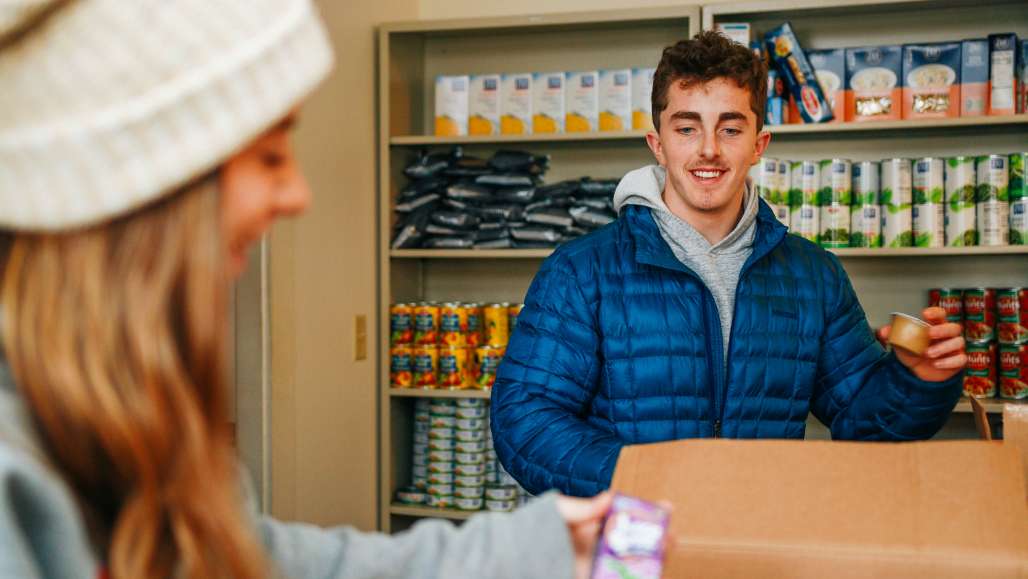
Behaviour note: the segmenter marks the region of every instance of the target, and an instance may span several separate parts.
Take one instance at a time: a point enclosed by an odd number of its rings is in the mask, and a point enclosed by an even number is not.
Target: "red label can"
[[[997,385],[997,346],[994,342],[985,344],[967,344],[966,353],[968,359],[964,381],[964,395],[980,398],[992,397],[996,395]]]
[[[1028,288],[1010,288],[997,291],[997,305],[998,321],[997,330],[1000,344],[1023,344],[1028,343]]]
[[[1028,398],[1028,344],[1020,344],[1018,345],[1004,345],[1000,347],[999,375],[1000,387],[1000,397],[1014,399],[1023,399]]]
[[[963,296],[963,308],[965,321],[964,330],[964,337],[968,343],[988,343],[996,340],[996,290],[985,288],[964,289]]]

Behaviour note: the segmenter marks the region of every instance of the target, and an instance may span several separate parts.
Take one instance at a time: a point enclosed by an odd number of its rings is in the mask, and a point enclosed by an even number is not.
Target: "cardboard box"
[[[632,130],[654,130],[651,99],[655,68],[633,68],[632,73]]]
[[[1020,66],[1019,85],[1020,97],[1018,107],[1018,113],[1028,113],[1028,40],[1022,40],[1020,44],[1019,61]]]
[[[500,75],[492,74],[490,75],[471,75],[470,80],[468,133],[472,135],[493,135],[499,133],[500,83]]]
[[[612,70],[601,70],[599,74],[599,130],[604,131],[621,131],[630,129],[632,125],[632,89],[631,82],[632,74],[631,69],[616,69]]]
[[[787,22],[765,35],[765,42],[770,60],[778,70],[799,106],[799,113],[804,122],[811,123],[827,122],[833,119],[833,113],[816,78],[814,70],[793,31],[790,24]]]
[[[1025,476],[1018,445],[980,441],[895,443],[758,440],[684,440],[623,448],[611,486],[614,490],[651,501],[667,500],[672,503],[671,530],[673,541],[664,568],[665,577],[717,579],[758,577],[823,578],[1024,578],[1028,572],[1028,508],[1025,501]]]
[[[909,44],[903,46],[903,61],[902,90],[903,104],[902,117],[906,119],[959,117],[960,113],[960,89],[959,80],[961,68],[961,43],[954,42],[927,44]]]
[[[967,39],[962,41],[961,46],[960,88],[961,98],[960,116],[980,116],[985,114],[988,101],[989,61],[989,54],[988,39]]]
[[[815,70],[815,75],[821,86],[825,96],[832,110],[834,118],[831,122],[841,122],[845,117],[845,110],[844,85],[846,76],[845,59],[845,49],[829,49],[825,50],[809,50],[807,54],[810,61]]]
[[[902,98],[902,86],[900,81],[902,70],[902,47],[890,46],[851,48],[846,49],[846,79],[845,92],[847,121],[860,122],[882,120],[897,120],[901,118]]]
[[[563,72],[555,72],[553,73],[534,73],[533,78],[533,116],[532,129],[534,133],[553,133],[564,132],[565,114],[565,99],[564,86],[565,76]]]
[[[1003,412],[1003,432],[1004,444],[1017,447],[1021,455],[1025,481],[1028,481],[1028,406],[1016,404],[1005,404]],[[1028,488],[1026,488],[1026,501],[1028,501]]]
[[[1006,115],[1013,114],[1017,111],[1018,79],[1018,63],[1019,43],[1017,35],[1012,33],[989,34],[990,66],[990,96],[988,110],[988,115]]]
[[[529,72],[524,74],[503,74],[501,80],[500,113],[500,134],[529,134],[532,130],[532,102],[533,98],[532,85],[532,76]]]
[[[791,119],[798,123],[799,113],[795,106],[795,101],[791,99],[785,86],[785,82],[776,68],[769,68],[768,73],[768,83],[765,113],[765,125],[774,126],[788,124]]]
[[[751,37],[751,28],[749,23],[716,23],[716,30],[732,40],[745,46],[749,46]]]
[[[598,74],[595,70],[585,72],[573,72],[567,74],[565,88],[566,132],[587,132],[596,131],[598,127],[599,104],[598,99]]]
[[[435,88],[434,135],[439,136],[463,136],[468,134],[468,115],[469,107],[468,94],[469,76],[436,76]]]

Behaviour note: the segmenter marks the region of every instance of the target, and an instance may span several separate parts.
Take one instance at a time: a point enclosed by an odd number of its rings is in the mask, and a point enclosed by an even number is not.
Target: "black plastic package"
[[[489,159],[488,164],[490,167],[499,172],[514,173],[527,173],[535,175],[544,173],[548,169],[549,161],[549,155],[536,156],[524,151],[504,150],[499,150]]]
[[[587,177],[583,177],[579,184],[579,190],[583,195],[594,196],[613,196],[616,190],[618,182],[617,180],[593,180]]]
[[[522,204],[530,204],[535,200],[536,194],[536,187],[506,187],[498,189],[494,192],[494,196],[498,201]]]
[[[426,240],[424,247],[434,249],[468,249],[473,247],[474,243],[472,239],[467,237],[431,237]]]
[[[571,227],[575,223],[568,210],[557,208],[549,208],[527,213],[525,217],[529,223],[554,226],[564,228]]]
[[[449,227],[441,226],[434,223],[429,223],[425,228],[425,233],[429,235],[442,236],[459,236],[464,233],[460,231]]]
[[[571,208],[569,212],[577,225],[587,228],[596,228],[604,226],[614,221],[617,217],[612,212],[595,210],[585,207]]]
[[[506,239],[510,238],[510,231],[505,227],[500,229],[482,230],[477,231],[474,235],[474,240],[477,242],[489,241],[501,239]]]
[[[429,193],[402,203],[397,204],[394,208],[395,211],[401,213],[407,213],[415,211],[427,205],[437,201],[442,197],[436,193]]]
[[[447,198],[442,201],[443,206],[450,210],[458,211],[463,212],[470,211],[471,206],[467,203],[454,199]]]
[[[540,187],[537,188],[537,196],[541,199],[552,199],[571,196],[578,191],[580,184],[578,180],[572,181],[564,181]]]
[[[435,176],[441,173],[451,164],[451,153],[435,153],[420,156],[420,157],[404,169],[404,174],[411,179],[423,179]]]
[[[479,185],[495,187],[531,187],[535,185],[535,181],[532,176],[522,175],[512,175],[491,174],[487,175],[482,175],[475,178],[475,184]]]
[[[525,227],[511,230],[511,236],[517,241],[551,243],[558,243],[563,240],[563,236],[560,232],[550,228],[542,227]]]
[[[500,221],[494,222],[484,222],[480,223],[478,229],[481,231],[489,231],[501,229],[508,227],[507,223]]]
[[[580,237],[588,234],[590,232],[587,230],[576,226],[572,226],[564,229],[563,233],[567,238],[571,238]]]
[[[401,202],[430,192],[436,192],[436,190],[444,188],[447,184],[447,180],[439,178],[427,178],[429,179],[414,180],[409,182],[409,184],[402,189],[399,194],[399,199]]]
[[[445,227],[455,229],[472,229],[479,225],[479,218],[469,213],[442,211],[437,211],[431,215],[431,221],[436,224]]]
[[[431,211],[431,209],[424,209],[407,215],[397,223],[395,232],[391,246],[394,249],[414,248],[419,247],[423,239]]]
[[[477,210],[479,215],[484,219],[491,221],[499,220],[508,221],[520,221],[523,217],[523,210],[521,206],[512,204],[506,205],[490,205],[479,207]]]
[[[514,242],[509,238],[484,241],[478,241],[474,242],[473,247],[476,249],[509,249],[514,247]]]
[[[541,200],[531,204],[525,206],[525,212],[528,213],[540,210],[554,205],[554,201],[551,199],[541,199]]]
[[[591,209],[604,210],[613,210],[613,202],[612,198],[600,197],[578,197],[572,199],[573,204],[577,206],[584,206]]]
[[[481,186],[469,184],[455,184],[448,187],[446,191],[446,196],[451,199],[455,199],[460,201],[477,202],[486,202],[493,199],[492,192],[489,188]]]

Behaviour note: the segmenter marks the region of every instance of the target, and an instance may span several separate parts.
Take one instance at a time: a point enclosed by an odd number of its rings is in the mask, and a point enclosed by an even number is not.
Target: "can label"
[[[1004,345],[1000,347],[999,377],[1000,385],[1000,397],[1014,399],[1023,399],[1028,398],[1028,344],[1018,344],[1016,345]]]
[[[454,498],[454,505],[458,510],[467,511],[477,511],[482,509],[483,503],[483,499],[479,498]]]
[[[963,297],[963,305],[965,322],[964,337],[968,343],[984,343],[996,341],[996,294],[994,289],[978,288],[964,290]]]
[[[484,465],[485,461],[485,454],[481,452],[476,453],[472,452],[465,452],[463,453],[459,452],[455,454],[455,462],[460,465]]]
[[[459,419],[484,419],[489,411],[484,407],[476,407],[474,408],[458,408],[455,416]]]
[[[943,204],[915,204],[912,210],[913,224],[913,233],[916,247],[943,247],[945,243],[945,216]]]
[[[412,344],[414,341],[414,306],[410,304],[394,304],[390,309],[391,343],[396,344]]]
[[[964,389],[965,395],[978,398],[994,397],[997,390],[997,347],[995,343],[988,343],[984,344],[967,344],[966,351],[968,359],[964,381]]]
[[[409,345],[401,344],[391,346],[390,353],[390,382],[392,387],[401,388],[409,388],[414,385],[413,368],[413,350]]]
[[[429,463],[426,449],[425,453],[413,453],[412,458],[412,462],[414,466],[422,466],[426,467],[429,466]]]
[[[1028,152],[1010,154],[1009,163],[1009,181],[1008,194],[1010,201],[1010,222],[1009,241],[1011,245],[1028,245],[1028,184],[1025,179],[1025,169],[1028,164]]]
[[[822,161],[820,165],[821,182],[819,192],[818,204],[820,208],[819,238],[820,244],[824,247],[845,247],[849,246],[850,220],[849,208],[852,203],[852,165],[848,160],[835,159],[828,161]]]
[[[443,440],[448,441],[452,446],[455,430],[450,427],[436,427],[430,429],[429,434],[430,448],[445,448],[446,446],[439,444],[433,445],[433,441]]]
[[[981,156],[977,160],[977,185],[976,190],[977,224],[979,244],[985,246],[997,246],[1006,245],[1009,241],[1009,198],[1008,191],[1009,179],[1008,157],[1000,155]]]
[[[427,465],[429,473],[447,473],[452,474],[454,471],[454,466],[453,462],[447,461],[428,461]]]
[[[439,358],[439,384],[444,387],[454,389],[462,389],[471,386],[472,376],[469,360],[468,349],[463,347],[448,347],[440,351]]]
[[[485,475],[485,467],[484,463],[470,464],[459,464],[455,465],[454,473],[459,476],[481,476]]]
[[[512,334],[516,330],[518,319],[524,307],[524,304],[514,304],[508,307],[509,330]]]
[[[480,442],[485,440],[486,436],[486,432],[483,430],[455,430],[455,437],[458,442]]]
[[[437,386],[438,361],[438,348],[434,345],[421,345],[416,348],[414,352],[414,370],[413,381],[414,385],[420,388],[433,388]]]
[[[485,442],[458,442],[455,447],[455,450],[459,453],[483,453],[487,450]]]
[[[454,490],[454,496],[458,498],[476,498],[480,499],[484,497],[484,488],[480,486],[474,487],[467,487],[455,485]]]
[[[439,450],[430,448],[428,456],[429,462],[453,462],[454,452],[451,450]]]
[[[413,476],[419,478],[427,480],[428,471],[426,466],[415,465],[412,469]]]
[[[483,343],[483,339],[482,310],[480,304],[470,303],[465,303],[462,307],[466,310],[467,320],[467,345],[470,347],[477,347]]]
[[[435,345],[438,341],[438,336],[440,321],[440,309],[437,305],[423,303],[415,307],[414,314],[415,335],[414,336],[415,343],[421,345]]]
[[[488,499],[495,500],[504,500],[508,501],[516,499],[518,494],[517,487],[512,485],[507,485],[503,486],[492,486],[485,489],[485,494]]]
[[[445,483],[436,483],[434,484],[430,483],[427,488],[427,493],[434,497],[453,497],[453,485]]]
[[[945,217],[945,231],[946,245],[950,247],[977,246],[976,207],[976,178],[975,159],[971,157],[954,157],[946,160],[945,175],[946,210]]]
[[[1028,343],[1028,289],[1022,288],[999,289],[996,296],[998,319],[998,336],[1000,344],[1023,344]]]
[[[503,356],[502,350],[492,346],[483,346],[476,349],[476,379],[477,387],[481,389],[486,389],[490,388],[494,385],[497,371]]]
[[[883,237],[882,246],[887,247],[908,247],[913,246],[912,209],[912,183],[911,162],[906,159],[889,159],[881,162],[881,190],[880,194],[881,210],[883,221]]]
[[[853,184],[853,204],[850,209],[850,247],[879,247],[881,243],[882,220],[879,208],[879,176],[880,168],[877,162],[866,161],[854,164],[852,168]]]
[[[431,416],[430,421],[430,433],[432,428],[436,428],[440,427],[447,428],[455,428],[457,419],[453,416]]]
[[[428,483],[431,485],[435,484],[444,485],[453,485],[454,476],[453,472],[436,472],[432,471],[430,466],[428,477]]]
[[[944,172],[945,164],[941,159],[935,158],[918,159],[914,164],[912,193],[913,197],[913,232],[915,247],[941,247],[945,245]]]
[[[431,508],[446,509],[453,507],[453,497],[450,495],[428,495],[426,505]]]
[[[819,163],[808,161],[790,163],[789,225],[792,233],[816,243],[820,227],[820,214],[817,208],[821,177]]]
[[[468,312],[460,303],[448,303],[440,307],[440,343],[446,346],[465,346],[467,342],[468,322],[467,318]]]
[[[441,460],[452,460],[445,458],[446,454],[436,454],[437,451],[442,452],[452,452],[455,444],[453,439],[449,438],[429,438],[427,443],[429,460],[443,461]]]
[[[456,400],[455,408],[486,408],[486,400],[474,398],[461,398]]]
[[[505,500],[486,500],[485,503],[486,510],[493,512],[510,512],[514,511],[517,505],[516,501],[512,500],[507,501]]]
[[[481,475],[462,475],[458,474],[455,478],[455,484],[460,487],[484,487],[485,483],[485,478]]]
[[[488,425],[484,419],[479,418],[477,419],[457,419],[455,426],[457,429],[464,430],[482,430],[486,429]]]
[[[483,315],[485,326],[485,340],[486,344],[498,347],[504,347],[508,344],[510,333],[508,304],[491,304],[483,307]]]
[[[958,289],[942,288],[929,290],[929,305],[933,307],[940,307],[945,310],[948,322],[962,323],[964,318],[963,313],[963,291]]]

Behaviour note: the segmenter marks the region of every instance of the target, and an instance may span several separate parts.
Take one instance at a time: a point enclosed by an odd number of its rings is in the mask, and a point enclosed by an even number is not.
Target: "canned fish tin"
[[[479,463],[477,464],[456,464],[454,470],[454,474],[461,476],[482,476],[486,474],[485,465],[484,463]]]
[[[420,417],[416,417],[413,427],[415,433],[422,433],[427,434],[431,429],[431,416],[427,414],[422,418]]]
[[[455,477],[455,484],[460,487],[471,488],[478,487],[480,488],[485,486],[485,479],[483,475],[462,475],[457,473]]]
[[[468,388],[471,384],[473,376],[471,370],[468,349],[464,347],[445,347],[440,350],[439,359],[439,386],[455,390]]]
[[[456,406],[452,401],[435,399],[430,406],[430,414],[437,416],[455,416],[456,412]]]
[[[525,304],[513,304],[508,307],[509,329],[512,334],[515,330],[517,325],[518,319]]]
[[[457,420],[455,416],[436,416],[434,415],[430,417],[430,427],[429,431],[430,433],[432,428],[455,428]]]
[[[1009,344],[1000,346],[999,379],[999,392],[1001,397],[1009,399],[1028,399],[1028,344]]]
[[[487,449],[487,445],[483,440],[478,442],[456,442],[454,450],[458,453],[485,453]]]
[[[426,506],[433,508],[445,509],[453,507],[453,499],[452,495],[428,495]]]
[[[457,408],[456,419],[483,419],[487,416],[488,410],[484,407],[470,408]]]
[[[408,388],[412,387],[414,383],[413,372],[413,349],[410,345],[402,344],[397,344],[390,347],[390,382],[392,387],[397,388]]]
[[[997,330],[1000,344],[1028,344],[1028,288],[1009,288],[997,290],[996,296],[998,319]]]
[[[819,196],[820,219],[819,240],[821,247],[836,248],[849,246],[850,221],[850,206],[852,202],[852,175],[851,162],[844,159],[833,159],[829,161],[822,161],[820,165],[821,175],[821,186]]]
[[[456,428],[460,430],[484,430],[488,425],[484,419],[456,419]]]
[[[945,163],[940,158],[924,158],[915,160],[913,174],[913,231],[915,247],[943,247],[945,243],[945,187],[944,183]]]
[[[482,399],[474,398],[460,398],[462,399],[457,399],[455,404],[456,408],[483,408],[487,406],[486,400]]]
[[[503,356],[502,348],[487,345],[476,348],[476,384],[479,389],[489,389],[494,385],[497,371]]]
[[[517,500],[485,500],[485,510],[492,512],[513,512],[517,506]]]
[[[426,449],[426,452],[422,453],[412,453],[412,462],[413,466],[421,466],[430,467]]]
[[[459,465],[484,465],[485,461],[485,454],[482,452],[456,452],[454,458],[455,463]]]
[[[820,227],[820,215],[818,205],[818,193],[820,189],[820,169],[818,163],[809,161],[791,163],[790,215],[789,220],[792,233],[811,241],[817,244]]]
[[[430,467],[428,475],[428,481],[429,485],[452,485],[454,480],[454,472],[433,472]]]
[[[431,457],[433,452],[439,451],[448,452],[452,452],[456,443],[453,439],[443,438],[429,438],[427,446],[428,446],[429,456]],[[442,458],[438,458],[434,460],[446,460]]]
[[[416,487],[409,487],[398,490],[396,494],[397,501],[403,504],[418,505],[427,503],[427,495],[423,492],[419,491]]]
[[[432,427],[429,431],[429,438],[430,442],[434,440],[448,440],[452,441],[455,437],[455,429],[451,427]]]
[[[438,484],[429,484],[426,490],[429,495],[451,497],[453,496],[453,484],[440,483]]]
[[[979,344],[967,344],[966,353],[968,359],[964,381],[964,392],[967,396],[979,398],[992,397],[996,395],[997,387],[997,345],[993,343],[983,343]]]
[[[417,304],[414,310],[414,340],[416,344],[423,345],[435,345],[438,340],[438,335],[440,323],[440,309],[438,305],[425,302]]]
[[[518,495],[518,490],[516,486],[512,485],[508,485],[498,486],[487,486],[485,490],[485,495],[487,499],[501,501],[511,501],[517,499]]]
[[[977,245],[976,206],[976,173],[974,157],[954,157],[946,160],[945,175],[945,222],[946,246],[953,247],[972,246]]]
[[[979,245],[986,246],[1005,246],[1009,240],[1009,198],[1008,194],[1009,178],[1008,158],[1002,154],[977,157],[976,168],[976,208]]]
[[[437,384],[438,360],[438,348],[434,345],[418,345],[414,351],[414,367],[413,382],[416,387],[423,388],[435,388]]]
[[[988,343],[996,340],[996,290],[987,288],[976,288],[963,290],[963,306],[965,322],[964,331],[964,337],[968,343]]]
[[[429,461],[427,465],[429,473],[441,473],[452,474],[454,471],[454,463],[451,461]]]
[[[391,306],[390,310],[391,344],[404,344],[409,345],[414,343],[414,314],[415,304],[409,303],[398,303]]]
[[[454,458],[454,451],[450,449],[436,449],[430,447],[428,455],[428,460],[431,462],[452,462]]]
[[[483,442],[486,438],[486,431],[482,430],[456,430],[455,433],[456,440],[458,443],[465,442]]]
[[[468,487],[460,486],[454,486],[454,496],[457,498],[472,498],[483,499],[485,489],[481,486]]]
[[[909,159],[895,158],[881,161],[880,198],[883,226],[883,247],[913,247],[912,208],[912,180],[911,163]]]
[[[467,316],[467,345],[472,348],[477,347],[483,343],[482,305],[477,303],[464,303],[462,307],[466,310]]]
[[[852,175],[853,203],[850,210],[850,247],[879,247],[881,243],[881,217],[879,209],[879,162],[863,161],[852,165]]]
[[[456,302],[444,303],[440,308],[440,326],[439,339],[441,345],[453,347],[467,345],[467,330],[468,326],[467,315],[467,310],[463,308],[461,303]]]
[[[929,291],[929,306],[934,307],[940,307],[945,310],[948,322],[963,323],[963,291],[959,289],[945,288],[938,288]]]
[[[483,306],[483,314],[485,341],[485,344],[500,347],[506,347],[509,340],[510,333],[509,320],[509,304],[505,303],[495,303]]]
[[[429,445],[427,441],[427,434],[426,437],[425,442],[415,442],[412,447],[412,454],[415,456],[427,456],[429,449]]]
[[[467,511],[477,511],[482,510],[483,502],[482,498],[454,498],[454,505],[458,510]]]
[[[421,433],[415,432],[413,438],[415,444],[423,444],[428,445],[430,441],[428,434],[428,432],[423,432]]]
[[[1009,241],[1011,245],[1028,245],[1028,182],[1025,178],[1025,172],[1028,165],[1028,152],[1010,154],[1009,163],[1009,181],[1008,194],[1010,205],[1010,212]],[[1026,70],[1028,70],[1028,63],[1025,63]]]

